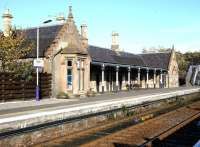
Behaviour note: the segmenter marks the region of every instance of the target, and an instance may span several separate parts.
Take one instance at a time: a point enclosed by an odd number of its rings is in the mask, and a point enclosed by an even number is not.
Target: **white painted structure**
[[[199,79],[200,71],[200,65],[191,65],[189,68],[188,73],[187,71],[186,81],[186,85],[191,85],[189,84],[194,85],[199,85],[200,87],[200,77]]]

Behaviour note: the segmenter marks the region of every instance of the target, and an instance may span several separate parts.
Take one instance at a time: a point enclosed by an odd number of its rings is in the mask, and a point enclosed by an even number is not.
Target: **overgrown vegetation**
[[[122,111],[123,115],[129,117],[129,116],[133,116],[134,114],[134,112],[133,111],[129,111],[131,110],[129,109],[124,105],[122,107]]]
[[[68,94],[64,92],[60,92],[57,96],[57,98],[62,99],[69,99],[69,95]]]
[[[113,112],[108,113],[106,116],[108,120],[112,120],[116,119],[117,116],[115,112],[111,111]]]
[[[1,34],[0,39],[0,72],[4,72],[15,73],[16,76],[19,76],[27,80],[31,78],[31,74],[32,74],[34,70],[33,71],[32,61],[25,59],[31,52],[35,45],[29,40],[26,39],[25,35],[21,32],[15,30],[14,29],[10,35],[11,36],[6,37],[5,38],[3,34]]]

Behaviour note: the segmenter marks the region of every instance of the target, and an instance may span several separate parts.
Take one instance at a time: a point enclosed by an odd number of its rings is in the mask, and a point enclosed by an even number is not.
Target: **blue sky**
[[[42,21],[48,18],[49,15],[54,16],[63,13],[67,16],[69,3],[71,3],[73,7],[74,20],[79,28],[82,23],[87,23],[89,32],[89,43],[95,45],[105,47],[110,47],[111,43],[111,35],[112,31],[117,31],[120,35],[120,47],[126,51],[134,53],[140,53],[144,47],[145,48],[160,47],[158,46],[169,48],[174,44],[176,49],[182,52],[191,51],[200,51],[200,1],[198,0],[97,0],[76,0],[72,1],[62,0],[0,0],[0,13],[2,14],[6,7],[10,9],[14,17],[13,23],[15,26],[24,28],[37,26]],[[0,29],[2,29],[2,21],[0,21]]]

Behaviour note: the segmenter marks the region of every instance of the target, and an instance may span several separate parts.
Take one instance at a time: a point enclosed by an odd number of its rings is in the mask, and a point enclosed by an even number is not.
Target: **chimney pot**
[[[3,33],[5,37],[8,37],[10,35],[12,28],[12,20],[13,16],[11,14],[9,9],[5,10],[5,11],[2,16],[3,20]]]
[[[65,22],[65,18],[63,14],[59,14],[56,18],[56,21],[61,22],[59,23],[64,23]]]
[[[119,46],[119,34],[116,32],[112,32],[112,42],[111,49],[115,51],[120,51]]]
[[[86,24],[82,24],[81,27],[81,31],[82,43],[85,48],[89,47],[88,46],[88,28]]]
[[[86,24],[82,24],[81,27],[81,34],[83,38],[88,39],[88,29]]]

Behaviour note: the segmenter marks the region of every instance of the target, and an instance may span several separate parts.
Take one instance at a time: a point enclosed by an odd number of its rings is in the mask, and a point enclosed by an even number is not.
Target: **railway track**
[[[185,109],[190,110],[189,108],[185,106],[185,107],[178,109],[178,108],[182,106],[183,105],[174,105],[172,106],[167,106],[162,108],[149,110],[149,111],[126,118],[124,118],[117,120],[110,121],[106,123],[106,122],[95,127],[90,129],[69,135],[57,138],[53,140],[35,145],[33,146],[85,146],[83,147],[92,146],[90,147],[97,146],[131,146],[144,146],[148,145],[159,137],[155,135],[157,135],[161,136],[161,135],[163,131],[161,130],[158,134],[151,136],[147,136],[145,138],[145,134],[150,134],[148,132],[154,132],[158,126],[152,122],[156,119],[155,123],[158,123],[158,120],[164,116],[160,114],[164,114],[165,121],[164,119],[160,124],[164,124],[167,119],[168,114],[173,112],[175,113],[177,118],[182,114],[177,114],[180,110],[184,108]],[[140,131],[137,133],[141,134],[136,138],[135,139],[136,134],[134,133],[141,129],[134,130],[136,126],[140,126],[142,127],[141,125],[145,125],[148,127],[143,127],[144,131]],[[136,140],[140,140],[140,142],[139,143],[134,143],[133,140],[138,141]],[[149,121],[145,121],[144,123],[139,123],[142,122],[147,119],[150,119]],[[175,122],[171,122],[167,124],[165,125],[168,125]],[[198,102],[199,106],[200,108],[200,102]],[[172,111],[175,109],[177,109],[178,110]],[[150,118],[156,117],[153,119]],[[155,127],[151,127],[151,125],[153,126]],[[132,131],[131,129],[132,127],[133,129]],[[143,134],[143,136],[140,135]],[[141,138],[138,137],[140,136]]]
[[[154,142],[153,141],[153,146],[160,147],[166,146],[177,147],[175,146],[184,147],[191,147],[195,145],[193,144],[197,144],[197,143],[200,139],[200,127],[199,122],[200,124],[200,118],[197,119],[188,125],[187,125],[174,133],[163,140],[158,140]]]
[[[80,146],[83,147],[92,147],[96,146],[101,147],[129,147],[138,146],[142,147],[151,146],[155,146],[157,147],[159,143],[166,138],[193,121],[200,118],[200,102],[196,102],[196,103],[186,106],[183,107],[163,115],[157,117],[139,124],[125,129],[104,137]]]

